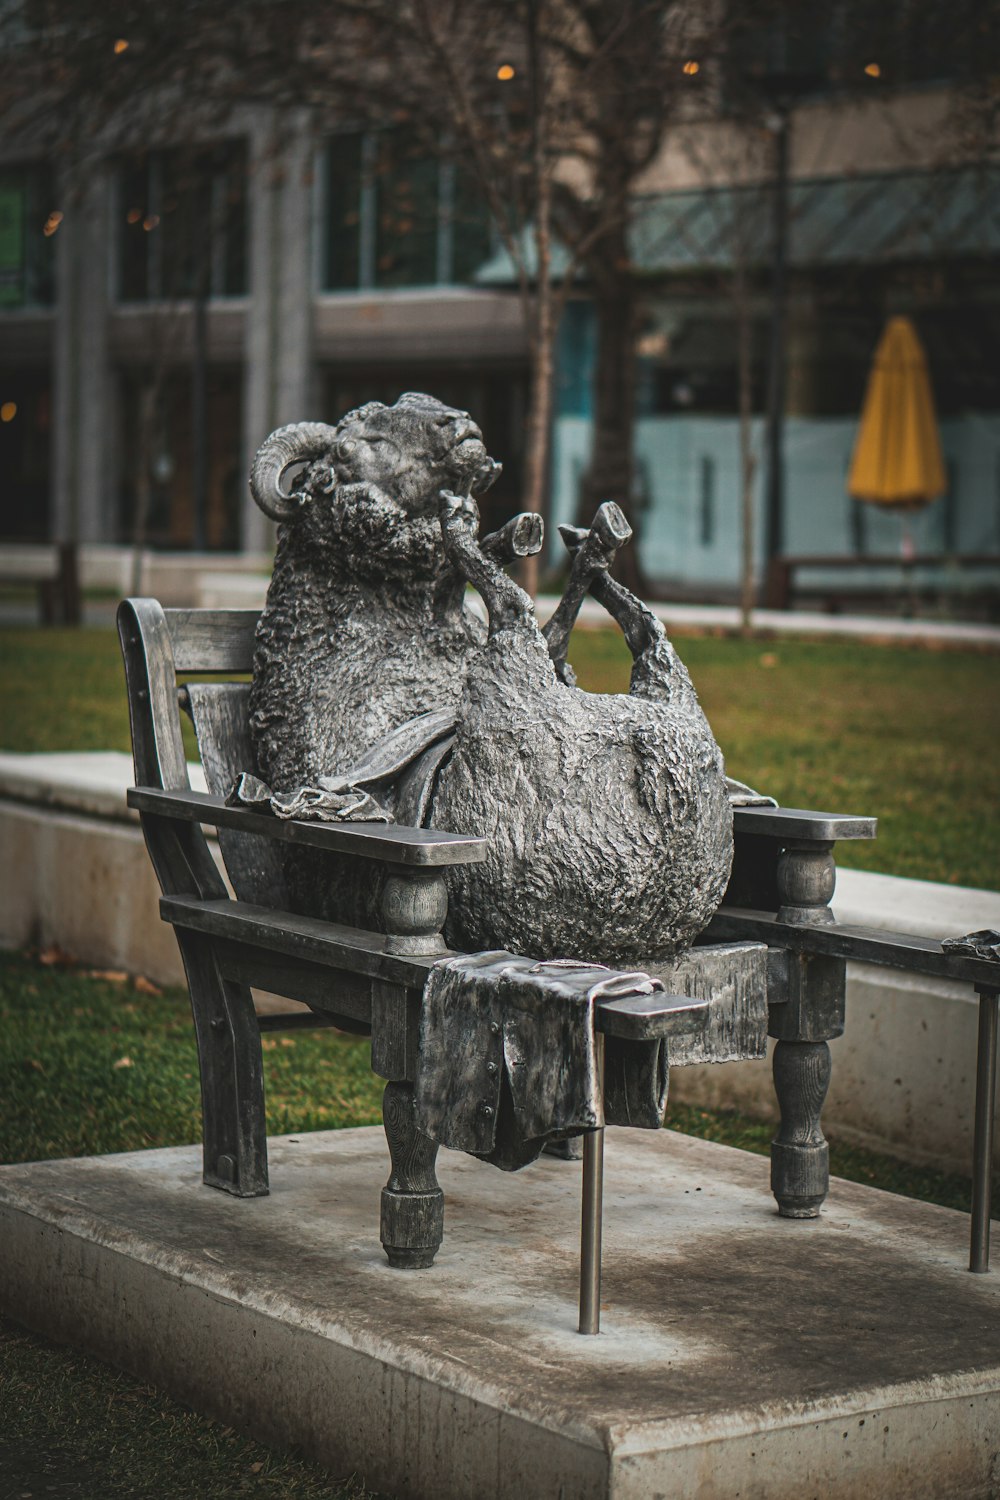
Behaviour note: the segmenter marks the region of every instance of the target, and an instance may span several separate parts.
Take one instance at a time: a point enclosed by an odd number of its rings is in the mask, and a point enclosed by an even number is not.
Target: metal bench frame
[[[371,1035],[372,1069],[386,1080],[382,1111],[393,1169],[382,1193],[381,1239],[392,1265],[429,1266],[443,1235],[443,1197],[433,1170],[437,1147],[415,1129],[412,1114],[420,1001],[428,969],[447,952],[441,933],[447,911],[446,868],[484,859],[485,841],[465,835],[379,824],[322,824],[272,819],[191,789],[182,739],[177,675],[246,674],[252,667],[257,611],[164,609],[153,599],[129,599],[119,606],[118,625],[127,678],[136,782],[127,799],[137,812],[162,892],[160,913],[174,928],[188,980],[199,1058],[203,1119],[204,1182],[239,1197],[268,1192],[261,1032],[330,1026]],[[773,1072],[782,1121],[772,1146],[771,1185],[782,1216],[815,1218],[829,1187],[828,1148],[819,1122],[830,1076],[829,1040],[844,1031],[845,961],[853,958],[973,981],[982,995],[976,1126],[972,1270],[988,1266],[990,1161],[999,966],[945,953],[937,942],[835,925],[828,905],[836,881],[832,848],[837,840],[874,837],[875,819],[752,806],[735,810],[736,859],[727,898],[705,935],[710,942],[767,942],[769,1031],[777,1040]],[[208,846],[202,824],[383,862],[388,872],[383,903],[385,934],[365,931],[232,899]],[[641,1003],[608,1001],[594,1009],[598,1056],[603,1032],[638,1039],[678,1036],[697,1024],[707,1002],[659,994]],[[581,1256],[580,1331],[599,1328],[603,1130],[585,1134]],[[308,1004],[311,1014],[256,1016],[250,985]]]

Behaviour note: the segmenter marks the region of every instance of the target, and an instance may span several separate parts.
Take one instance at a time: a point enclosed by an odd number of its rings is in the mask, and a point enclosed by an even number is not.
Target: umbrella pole
[[[914,570],[915,547],[910,527],[910,517],[908,512],[904,511],[902,517],[901,551],[903,574],[903,587],[902,610],[904,619],[913,619],[917,613],[917,601]]]

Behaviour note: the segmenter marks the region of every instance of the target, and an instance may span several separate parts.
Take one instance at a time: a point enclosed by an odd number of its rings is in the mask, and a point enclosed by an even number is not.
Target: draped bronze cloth
[[[604,1096],[599,1091],[593,1022],[594,1003],[602,996],[624,997],[663,990],[662,983],[641,972],[621,973],[602,966],[566,961],[540,962],[499,951],[445,959],[435,965],[425,986],[415,1095],[417,1128],[441,1145],[471,1153],[506,1170],[516,1170],[537,1158],[547,1143],[610,1123],[659,1129],[667,1103],[667,1047],[661,1042],[624,1044],[608,1037]]]

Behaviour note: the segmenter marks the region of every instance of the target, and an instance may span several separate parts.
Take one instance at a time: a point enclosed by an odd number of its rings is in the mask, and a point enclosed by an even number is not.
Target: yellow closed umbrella
[[[909,511],[925,505],[944,494],[947,484],[926,358],[911,319],[900,316],[889,319],[876,350],[869,378],[847,484],[848,493],[859,500]]]

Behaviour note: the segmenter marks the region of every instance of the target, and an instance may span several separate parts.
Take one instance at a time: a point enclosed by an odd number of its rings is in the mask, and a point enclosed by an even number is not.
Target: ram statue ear
[[[264,513],[277,522],[287,522],[295,519],[301,511],[302,499],[283,487],[284,476],[292,466],[311,461],[338,449],[337,429],[327,424],[303,422],[279,428],[268,437],[255,455],[250,474],[250,489],[254,500]]]

